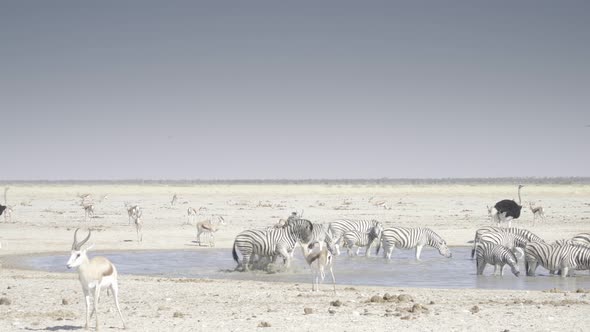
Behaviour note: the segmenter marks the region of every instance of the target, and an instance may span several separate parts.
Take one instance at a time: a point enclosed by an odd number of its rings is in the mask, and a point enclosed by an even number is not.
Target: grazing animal
[[[533,225],[534,225],[537,218],[541,219],[541,221],[544,221],[545,220],[544,209],[542,206],[533,206],[532,202],[529,202],[529,207],[531,211],[533,214]]]
[[[84,221],[87,221],[88,218],[92,218],[94,215],[94,205],[92,204],[87,205],[83,206],[85,213]]]
[[[476,230],[471,253],[471,258],[474,259],[475,249],[478,242],[479,242],[482,235],[488,232],[505,232],[523,236],[527,241],[531,241],[544,242],[544,240],[538,236],[527,230],[522,228],[518,228],[514,227],[508,228],[492,226],[487,226]]]
[[[380,223],[370,229],[368,232],[360,232],[355,230],[346,232],[343,236],[343,247],[347,247],[348,255],[352,257],[352,250],[354,246],[358,246],[357,249],[356,254],[357,256],[361,247],[365,247],[365,255],[367,258],[370,254],[370,247],[376,239],[379,247],[380,243],[380,239],[383,228]]]
[[[91,234],[90,230],[85,239],[80,242],[77,239],[77,233],[79,229],[76,229],[71,251],[71,255],[67,263],[67,269],[77,267],[79,279],[83,290],[86,307],[86,318],[85,329],[88,329],[89,320],[91,315],[90,310],[90,302],[91,296],[94,300],[93,312],[96,316],[96,330],[99,330],[98,305],[101,288],[109,288],[113,294],[116,307],[120,318],[123,323],[123,328],[125,328],[125,323],[122,316],[118,299],[118,291],[117,268],[107,258],[99,256],[95,257],[90,260],[87,255],[87,249],[80,249],[87,242]]]
[[[235,238],[232,251],[232,255],[234,259],[238,264],[238,268],[242,268],[243,271],[248,271],[251,256],[256,255],[259,257],[274,257],[281,256],[287,269],[290,265],[290,253],[294,248],[297,242],[304,243],[308,243],[313,229],[313,225],[310,221],[301,219],[301,222],[290,224],[283,228],[269,231],[261,230],[247,230],[240,233]],[[237,252],[238,250],[243,255],[241,264]]]
[[[125,207],[128,213],[128,224],[130,225],[134,216],[138,213],[140,209],[138,205],[130,205],[127,203],[125,203]]]
[[[174,206],[176,203],[178,199],[178,198],[177,194],[174,194],[173,196],[170,204],[172,205],[170,206]]]
[[[528,241],[524,236],[507,232],[501,231],[497,232],[487,232],[482,235],[478,244],[482,242],[487,242],[496,244],[501,245],[509,249],[514,253],[518,252],[522,255],[519,257],[524,258],[524,251],[526,244]]]
[[[344,234],[349,231],[368,232],[372,228],[378,225],[382,225],[379,221],[375,220],[362,220],[344,219],[334,221],[329,224],[329,229],[332,235],[334,241],[335,247],[336,255],[340,255],[340,242]]]
[[[507,248],[499,244],[488,242],[481,242],[477,244],[476,253],[476,267],[477,275],[482,275],[487,263],[494,266],[494,276],[496,274],[498,267],[500,271],[500,276],[503,276],[503,270],[505,265],[508,264],[511,268],[514,275],[518,277],[520,273],[517,259],[513,252]]]
[[[138,242],[142,242],[143,234],[143,225],[144,225],[142,217],[142,210],[139,208],[137,208],[137,212],[132,216],[136,230]]]
[[[332,277],[334,294],[336,293],[335,280],[333,269],[333,255],[331,250],[330,243],[325,243],[325,245],[315,241],[309,243],[307,253],[305,256],[306,261],[312,270],[313,275],[312,284],[312,291],[319,291],[320,278],[323,283],[325,277],[325,269],[328,268]]]
[[[524,186],[519,184],[518,189],[518,194],[519,200],[517,204],[514,200],[503,200],[496,203],[492,209],[491,213],[492,219],[496,221],[498,227],[501,222],[508,222],[508,227],[511,227],[511,221],[514,219],[518,219],[520,216],[522,208],[521,201],[521,190]]]
[[[196,237],[200,247],[201,243],[201,234],[205,233],[209,235],[209,246],[212,247],[214,246],[214,233],[219,230],[219,225],[225,225],[225,219],[221,216],[217,216],[213,221],[209,219],[196,223],[197,233]]]
[[[311,244],[312,243],[316,242],[318,246],[322,247],[327,243],[332,249],[334,247],[334,243],[332,235],[330,230],[329,225],[316,223],[312,223],[313,228],[308,242]],[[305,257],[308,246],[302,246],[303,252]]]
[[[437,234],[429,228],[423,228],[419,227],[415,228],[397,227],[391,227],[383,230],[381,237],[382,246],[384,247],[384,257],[390,259],[394,248],[407,249],[416,248],[416,260],[420,260],[420,256],[422,248],[427,245],[438,249],[440,254],[448,258],[453,256],[445,241]],[[378,255],[379,246],[376,250]]]

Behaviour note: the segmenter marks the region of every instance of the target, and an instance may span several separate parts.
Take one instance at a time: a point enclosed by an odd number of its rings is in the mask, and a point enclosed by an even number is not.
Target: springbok
[[[127,203],[125,203],[125,206],[128,213],[128,223],[130,226],[132,219],[138,213],[140,209],[138,205],[130,205]]]
[[[138,242],[142,242],[143,234],[143,226],[142,211],[138,206],[135,214],[134,214],[132,218],[133,218],[136,229],[137,236]]]
[[[219,225],[225,225],[225,219],[221,216],[217,216],[213,221],[210,219],[198,222],[196,225],[197,231],[197,241],[201,247],[201,233],[209,233],[209,246],[212,247],[214,246],[214,233],[219,230]]]
[[[172,205],[170,206],[174,206],[176,203],[178,199],[178,198],[177,194],[174,194],[173,196],[170,204]]]
[[[330,244],[322,245],[318,242],[313,242],[308,245],[309,250],[306,254],[304,250],[303,252],[306,260],[312,270],[313,275],[312,282],[312,291],[319,291],[319,280],[323,281],[325,277],[325,269],[327,266],[330,271],[333,283],[333,290],[336,294],[335,279],[333,272],[333,256],[331,251]]]
[[[533,227],[535,224],[535,222],[537,218],[540,218],[542,222],[543,221],[545,220],[544,210],[542,206],[533,206],[533,202],[529,202],[529,207],[534,216],[533,217]]]
[[[125,326],[118,299],[118,290],[117,271],[115,267],[107,258],[99,256],[92,258],[90,261],[86,253],[92,246],[82,250],[82,246],[88,241],[91,235],[90,229],[86,238],[80,242],[77,241],[77,233],[79,229],[76,229],[71,251],[71,256],[67,263],[67,269],[77,267],[80,283],[81,283],[86,305],[86,318],[85,329],[88,329],[88,323],[93,312],[96,316],[96,330],[99,330],[99,325],[98,312],[97,308],[101,289],[109,287],[113,295],[116,307],[124,328]],[[94,305],[92,313],[90,311],[90,297],[92,296],[94,300]]]

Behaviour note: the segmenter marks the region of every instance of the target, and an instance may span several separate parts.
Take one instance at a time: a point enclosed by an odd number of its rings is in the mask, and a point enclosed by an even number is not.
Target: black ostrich
[[[514,200],[503,200],[496,203],[491,212],[492,220],[496,220],[499,227],[501,221],[508,221],[508,227],[511,227],[511,219],[518,219],[520,216],[522,207],[521,202],[521,194],[520,192],[523,185],[518,185],[518,196],[519,200],[517,204]]]

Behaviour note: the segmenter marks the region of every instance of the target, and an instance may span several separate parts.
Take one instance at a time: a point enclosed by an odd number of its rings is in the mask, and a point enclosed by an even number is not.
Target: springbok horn
[[[77,233],[79,229],[78,227],[75,231],[74,236],[74,240],[72,246],[72,250],[77,250],[76,245],[77,247]]]
[[[78,242],[76,250],[80,250],[80,249],[89,239],[91,235],[91,231],[89,229],[89,232],[86,238],[79,243]]]

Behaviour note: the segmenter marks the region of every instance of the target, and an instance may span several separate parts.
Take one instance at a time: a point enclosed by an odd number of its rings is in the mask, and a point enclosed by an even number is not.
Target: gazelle
[[[97,308],[101,289],[109,287],[113,295],[117,310],[125,329],[125,324],[121,312],[118,299],[118,290],[117,271],[115,267],[107,258],[99,256],[93,258],[89,260],[87,253],[90,247],[83,250],[80,248],[89,240],[91,233],[90,229],[86,238],[80,242],[77,241],[77,233],[79,229],[76,229],[71,251],[71,256],[67,263],[67,269],[77,267],[80,283],[81,283],[86,305],[86,318],[85,329],[88,329],[89,320],[93,312],[96,316],[96,330],[99,330],[99,325],[98,312]],[[92,313],[89,311],[90,307],[90,299],[92,295],[94,304]]]
[[[319,291],[319,284],[320,278],[321,278],[322,283],[325,277],[325,268],[327,267],[330,271],[333,283],[333,290],[336,294],[335,279],[333,269],[333,256],[328,244],[323,245],[319,242],[313,242],[308,245],[309,251],[306,253],[302,250],[305,256],[306,261],[309,265],[312,270],[313,275],[312,284],[312,291]]]
[[[133,218],[136,229],[137,234],[138,242],[142,242],[143,234],[143,227],[142,210],[139,208],[137,208],[136,213],[131,217]]]
[[[197,231],[197,241],[201,247],[201,233],[209,233],[209,246],[214,247],[214,233],[219,230],[219,225],[225,225],[225,219],[221,216],[217,216],[213,221],[210,219],[198,222],[196,225]]]
[[[135,214],[136,215],[140,209],[138,205],[131,205],[127,203],[125,203],[125,206],[128,213],[128,224],[131,224],[132,217],[133,219]]]
[[[170,206],[174,206],[176,203],[178,199],[178,198],[177,194],[174,194],[173,196],[170,204],[172,205]]]
[[[542,206],[533,206],[533,202],[529,202],[529,205],[530,209],[534,216],[533,217],[533,225],[534,225],[537,218],[540,218],[542,222],[543,221],[545,220],[544,210]]]

